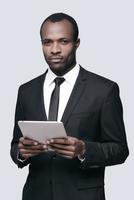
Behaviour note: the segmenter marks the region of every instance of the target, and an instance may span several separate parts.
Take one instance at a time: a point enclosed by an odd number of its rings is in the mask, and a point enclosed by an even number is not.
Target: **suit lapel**
[[[47,71],[40,77],[39,82],[39,86],[37,90],[39,91],[39,95],[37,95],[37,98],[40,98],[37,100],[40,104],[40,105],[42,116],[42,120],[46,121],[47,119],[47,117],[45,108],[44,99],[44,94],[43,87],[46,75]]]
[[[64,126],[67,122],[74,108],[80,99],[80,96],[81,98],[83,92],[84,92],[86,80],[86,76],[85,71],[82,67],[80,67],[80,71],[77,79],[72,92],[66,107],[61,120],[64,124]]]

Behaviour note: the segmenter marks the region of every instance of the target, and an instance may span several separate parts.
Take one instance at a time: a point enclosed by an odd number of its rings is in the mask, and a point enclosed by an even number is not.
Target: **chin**
[[[64,66],[62,66],[58,64],[56,65],[52,65],[54,66],[50,65],[50,69],[54,72],[57,73],[55,72],[60,73],[64,73],[62,72],[66,71],[66,67]]]

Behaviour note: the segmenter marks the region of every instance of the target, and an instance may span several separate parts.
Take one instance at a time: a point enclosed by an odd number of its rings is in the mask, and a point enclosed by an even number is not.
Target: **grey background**
[[[1,162],[0,167],[0,196],[5,199],[21,200],[21,193],[27,174],[27,168],[22,170],[17,168],[11,160],[9,155],[10,143],[12,137],[12,133],[14,117],[14,111],[16,102],[17,92],[19,85],[31,79],[44,72],[46,66],[42,52],[39,34],[39,29],[42,22],[49,14],[56,12],[65,12],[73,16],[79,24],[81,44],[77,54],[77,59],[80,64],[87,69],[94,72],[107,77],[117,82],[120,87],[120,94],[123,102],[124,112],[124,118],[129,145],[130,155],[125,164],[123,165],[108,167],[106,171],[105,187],[107,200],[111,200],[122,199],[120,200],[132,199],[133,195],[133,158],[134,146],[132,134],[133,128],[133,87],[134,83],[133,78],[133,70],[134,60],[132,56],[134,48],[134,29],[133,25],[134,13],[134,6],[133,1],[129,0],[86,0],[67,0],[69,1],[59,0],[55,1],[51,0],[47,1],[43,0],[25,0],[21,1],[15,0],[0,1],[0,70],[1,74],[0,83],[0,87],[1,135],[0,139],[1,143],[0,148],[0,158]]]

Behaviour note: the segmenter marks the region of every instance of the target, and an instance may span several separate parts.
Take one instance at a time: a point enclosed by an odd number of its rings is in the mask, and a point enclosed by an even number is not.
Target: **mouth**
[[[60,62],[62,62],[60,61],[64,58],[60,57],[50,57],[49,59],[50,61],[55,63]]]

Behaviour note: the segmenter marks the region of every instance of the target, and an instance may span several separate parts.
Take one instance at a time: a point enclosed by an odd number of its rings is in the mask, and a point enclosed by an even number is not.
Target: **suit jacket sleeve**
[[[18,146],[19,138],[22,137],[22,134],[18,126],[18,122],[19,120],[23,120],[25,119],[23,107],[21,101],[21,88],[20,86],[18,93],[17,101],[16,105],[15,116],[14,129],[13,134],[13,138],[11,144],[11,148],[10,153],[13,160],[18,166],[19,167],[21,168],[27,165],[28,163],[29,165],[30,159],[25,160],[27,161],[22,162],[17,159],[18,155]]]
[[[98,166],[108,166],[123,163],[127,157],[129,153],[127,145],[126,137],[123,119],[123,113],[122,104],[119,95],[119,90],[118,86],[115,82],[110,89],[106,98],[105,99],[101,109],[100,118],[100,141],[95,142],[91,142],[85,141],[86,145],[85,161],[81,164],[82,168],[86,168],[94,166],[100,167]]]

